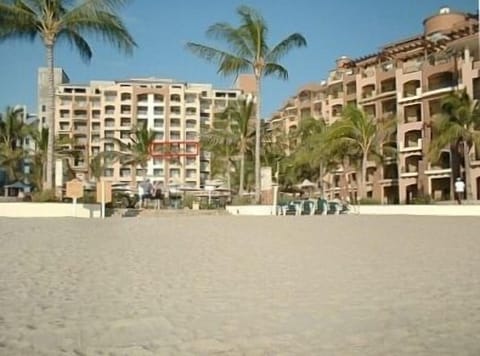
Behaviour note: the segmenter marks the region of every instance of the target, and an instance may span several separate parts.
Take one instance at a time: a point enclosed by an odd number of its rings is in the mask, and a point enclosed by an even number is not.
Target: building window
[[[114,169],[112,168],[108,168],[104,170],[104,173],[106,177],[112,177],[114,174]]]
[[[153,175],[156,177],[163,176],[164,174],[164,173],[163,169],[157,168],[156,167],[153,171]]]

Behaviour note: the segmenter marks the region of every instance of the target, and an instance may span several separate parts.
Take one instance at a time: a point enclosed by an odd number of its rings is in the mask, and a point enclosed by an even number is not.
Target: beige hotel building
[[[161,181],[165,186],[173,183],[198,188],[202,186],[210,177],[209,154],[201,151],[199,142],[201,125],[210,125],[215,114],[222,111],[243,92],[248,93],[254,91],[254,82],[250,76],[240,76],[237,82],[237,88],[222,90],[213,88],[211,84],[201,84],[178,82],[173,80],[152,78],[111,81],[92,81],[86,85],[71,84],[63,71],[57,67],[55,74],[56,81],[55,132],[59,138],[66,137],[74,141],[68,148],[77,150],[82,153],[75,159],[70,159],[70,163],[78,178],[87,181],[93,179],[89,167],[90,160],[98,153],[104,151],[120,151],[119,144],[108,138],[115,138],[127,143],[131,142],[132,127],[143,125],[155,132],[156,137],[152,150],[152,158],[148,163],[146,176],[153,181]],[[145,172],[138,167],[135,174],[129,166],[123,166],[118,162],[113,162],[105,166],[104,175],[108,181],[130,183],[142,180]],[[45,122],[46,100],[46,71],[43,67],[39,72],[38,104],[41,121]]]
[[[368,196],[384,203],[407,203],[419,195],[427,194],[436,200],[452,199],[451,177],[462,173],[452,172],[450,152],[445,148],[438,163],[429,161],[427,155],[432,136],[431,123],[440,112],[440,103],[444,95],[455,90],[466,89],[471,98],[480,99],[480,69],[478,15],[458,12],[446,7],[423,21],[423,32],[413,37],[399,40],[385,45],[377,52],[357,59],[342,57],[336,61],[336,68],[330,72],[326,80],[304,86],[279,109],[269,120],[270,129],[274,132],[288,133],[297,128],[302,117],[323,117],[329,125],[341,117],[342,109],[348,104],[355,104],[377,119],[394,118],[398,121],[396,143],[398,158],[384,163],[369,162],[367,172]],[[327,194],[331,197],[345,194],[345,172],[338,171],[326,178]],[[471,185],[474,198],[480,200],[480,147],[472,153]],[[355,172],[348,172],[351,181],[355,182]]]

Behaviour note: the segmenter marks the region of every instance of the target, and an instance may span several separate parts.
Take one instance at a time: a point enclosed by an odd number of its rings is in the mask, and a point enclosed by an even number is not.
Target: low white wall
[[[275,208],[271,205],[242,205],[240,206],[226,206],[226,211],[233,215],[251,215],[256,216],[275,215]]]
[[[480,216],[480,205],[359,205],[361,206],[356,206],[354,211],[364,215],[423,215],[446,216]]]
[[[70,217],[93,218],[100,218],[101,216],[100,204],[84,204],[78,203],[74,209],[73,203],[40,203],[18,202],[13,203],[0,203],[0,217],[16,217],[20,218],[35,217]]]
[[[480,216],[480,205],[455,205],[450,205],[366,205],[354,206],[352,210],[352,214],[371,215],[422,215],[445,216]],[[275,215],[274,211],[275,209],[270,205],[247,205],[245,206],[227,206],[226,209],[231,215],[261,215],[265,216],[270,215]]]

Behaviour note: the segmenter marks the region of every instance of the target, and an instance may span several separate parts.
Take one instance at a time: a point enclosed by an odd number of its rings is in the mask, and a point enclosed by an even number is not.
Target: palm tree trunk
[[[136,165],[134,162],[131,166],[131,178],[132,176],[131,183],[132,187],[136,187],[137,185],[136,174],[137,176],[136,169]]]
[[[49,130],[48,134],[46,175],[44,185],[44,189],[53,189],[54,163],[54,152],[55,122],[54,118],[55,106],[54,98],[55,100],[54,69],[54,58],[53,43],[45,43],[46,49],[47,71],[48,90],[47,103],[47,125]]]
[[[239,196],[242,197],[244,192],[244,178],[245,172],[244,174],[245,168],[245,154],[242,149],[242,151],[240,155],[240,170],[239,189]]]
[[[460,159],[461,159],[460,154],[460,143],[458,140],[457,142],[450,144],[450,165],[451,169],[450,190],[451,192],[455,192],[455,182],[456,178],[461,176]],[[452,193],[454,194],[451,194],[451,201],[455,201],[456,199],[456,194]]]
[[[228,154],[227,161],[227,187],[230,192],[231,190],[231,164],[230,157]]]
[[[321,196],[323,199],[325,196],[325,189],[323,179],[323,171],[324,171],[323,167],[323,163],[320,163],[319,166],[319,182],[320,186]]]
[[[367,154],[366,152],[362,154],[361,174],[361,181],[359,186],[360,190],[359,188],[358,200],[360,200],[364,198],[366,194],[367,178]]]
[[[466,195],[466,199],[469,201],[473,200],[473,193],[471,188],[472,186],[471,181],[470,170],[471,172],[470,165],[470,156],[469,154],[470,148],[467,142],[463,140],[464,156],[464,162],[465,168],[464,166],[465,174],[465,179]]]
[[[261,136],[261,98],[261,78],[260,74],[256,68],[255,78],[256,80],[256,105],[255,140],[255,200],[256,204],[261,204],[261,183],[260,160]]]

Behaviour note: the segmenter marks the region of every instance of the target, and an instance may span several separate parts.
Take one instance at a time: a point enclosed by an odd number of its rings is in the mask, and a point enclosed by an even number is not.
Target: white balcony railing
[[[416,145],[412,145],[411,142],[406,146],[404,141],[400,141],[400,146],[399,151],[403,153],[404,152],[408,152],[420,150],[422,149],[422,139],[420,138],[418,139],[417,140]]]

